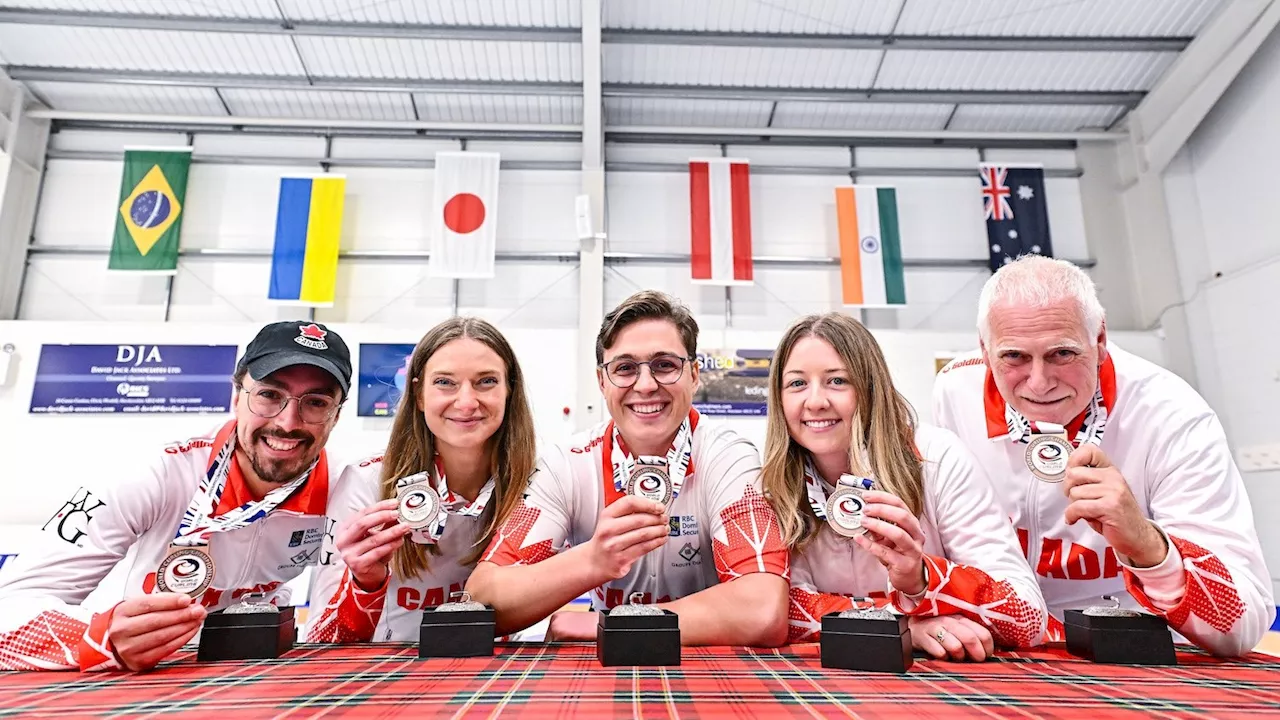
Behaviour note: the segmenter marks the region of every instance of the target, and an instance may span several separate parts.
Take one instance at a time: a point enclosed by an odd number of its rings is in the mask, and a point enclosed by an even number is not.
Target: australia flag
[[[1044,186],[1043,168],[1009,167],[985,164],[980,166],[985,217],[988,238],[989,266],[993,273],[1003,265],[1025,254],[1053,256]]]

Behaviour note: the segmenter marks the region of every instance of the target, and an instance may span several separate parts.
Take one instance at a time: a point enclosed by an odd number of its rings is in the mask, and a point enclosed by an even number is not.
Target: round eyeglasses
[[[268,419],[276,417],[282,413],[291,401],[296,401],[300,418],[306,424],[322,424],[331,420],[343,403],[331,396],[317,393],[310,393],[299,396],[289,395],[275,388],[260,386],[252,389],[237,387],[238,391],[248,394],[248,408],[257,416]]]
[[[683,368],[690,358],[672,355],[659,355],[647,361],[639,361],[627,358],[616,359],[599,365],[604,371],[606,376],[614,386],[621,388],[631,388],[638,380],[644,366],[648,367],[651,375],[656,382],[663,385],[670,385],[679,380],[683,373]]]

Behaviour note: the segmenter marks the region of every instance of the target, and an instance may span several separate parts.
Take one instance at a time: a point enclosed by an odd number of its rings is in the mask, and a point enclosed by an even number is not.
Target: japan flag
[[[500,155],[495,153],[461,152],[438,152],[435,157],[435,182],[429,266],[429,275],[433,277],[464,278],[494,278]]]

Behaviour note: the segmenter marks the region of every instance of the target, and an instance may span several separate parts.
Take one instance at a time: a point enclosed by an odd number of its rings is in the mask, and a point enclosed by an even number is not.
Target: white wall
[[[1165,184],[1188,323],[1196,342],[1193,349],[1201,392],[1221,416],[1238,459],[1250,448],[1271,445],[1280,455],[1280,426],[1275,419],[1280,400],[1280,304],[1275,293],[1280,284],[1280,196],[1275,176],[1280,169],[1280,136],[1276,132],[1280,109],[1280,34],[1272,34],[1165,173]],[[1274,584],[1280,590],[1280,527],[1272,515],[1280,500],[1280,471],[1243,470]]]
[[[183,247],[271,250],[279,175],[317,168],[272,163],[272,158],[323,157],[325,141],[318,137],[196,134],[194,154],[252,156],[256,164],[193,164],[190,175],[182,239]],[[974,170],[971,178],[859,176],[858,181],[898,187],[905,258],[986,260],[987,254],[975,149],[858,148],[857,164],[866,167],[936,167]],[[832,166],[831,175],[754,175],[752,198],[754,254],[808,257],[839,255],[832,187],[848,182],[849,148],[780,148],[728,146],[728,154],[751,159],[753,166],[786,165]],[[26,276],[19,319],[143,321],[164,319],[167,280],[105,273],[106,256],[34,256]],[[433,170],[333,167],[348,178],[342,247],[349,250],[425,250]],[[339,263],[337,307],[317,310],[317,319],[328,322],[419,324],[424,328],[450,313],[451,282],[426,278],[424,263],[361,260]],[[49,161],[33,238],[36,245],[108,247],[114,225],[121,169],[119,161],[54,159]],[[610,172],[607,178],[607,251],[689,253],[688,189],[686,173]],[[576,328],[576,266],[563,263],[500,263],[494,280],[461,282],[460,310],[517,327]],[[499,220],[499,252],[577,251],[572,208],[582,183],[579,171],[502,171]],[[282,317],[279,307],[265,301],[269,259],[186,258],[179,263],[168,317],[172,321],[268,321]],[[780,329],[799,314],[837,308],[840,293],[838,268],[759,268],[756,286],[732,290],[733,326]],[[870,325],[902,329],[967,330],[986,270],[906,270],[908,308],[873,313]],[[641,287],[661,287],[686,299],[707,327],[724,326],[724,290],[691,285],[687,265],[627,264],[606,269],[607,306]],[[1063,258],[1088,258],[1077,179],[1050,178],[1046,183],[1055,252]],[[437,139],[334,139],[332,157],[422,159],[458,144]],[[63,131],[51,137],[52,150],[117,151],[127,145],[184,145],[188,138],[181,134]],[[690,157],[721,154],[717,146],[619,145],[608,148],[609,161],[686,162]],[[506,160],[581,160],[576,143],[471,143],[469,149],[499,150]],[[1075,167],[1073,151],[989,151],[985,159],[1042,163],[1051,168]]]

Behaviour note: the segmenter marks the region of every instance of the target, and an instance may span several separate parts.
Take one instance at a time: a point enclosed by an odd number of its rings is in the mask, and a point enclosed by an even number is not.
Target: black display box
[[[841,617],[838,611],[823,616],[821,620],[820,655],[821,667],[872,672],[906,673],[914,664],[908,616],[897,615],[892,619],[876,619]]]
[[[1176,655],[1170,630],[1162,618],[1147,613],[1125,616],[1086,615],[1083,610],[1065,610],[1064,615],[1066,644],[1069,654],[1099,663],[1137,665],[1177,665]]]
[[[678,618],[675,613],[664,609],[661,615],[627,615],[611,616],[609,609],[599,612],[596,641],[598,662],[603,666],[677,666],[681,664],[681,641]]]
[[[229,613],[220,610],[210,613],[205,618],[197,652],[197,661],[218,661],[278,658],[293,647],[297,634],[292,606],[278,607],[275,612]]]
[[[467,610],[436,612],[435,606],[424,608],[420,627],[418,658],[458,658],[490,656],[494,655],[496,621],[494,609],[487,606],[482,610]]]

